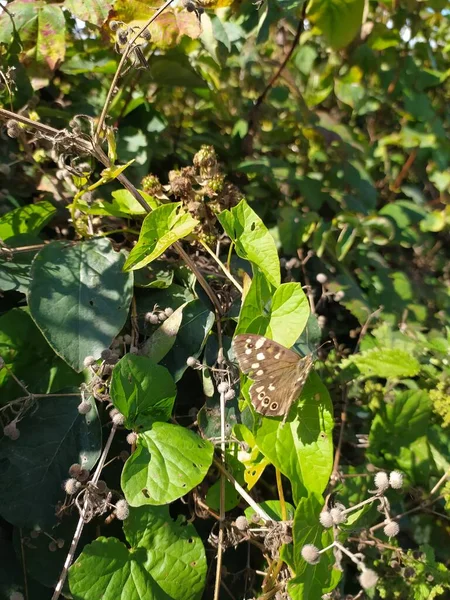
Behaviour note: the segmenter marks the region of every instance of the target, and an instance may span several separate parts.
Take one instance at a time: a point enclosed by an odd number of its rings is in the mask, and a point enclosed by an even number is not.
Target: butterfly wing
[[[256,334],[240,334],[233,339],[233,347],[241,369],[244,373],[249,375],[254,382],[250,388],[250,396],[252,403],[257,411],[268,416],[286,416],[293,401],[298,397],[311,370],[313,363],[311,355],[302,358],[297,354],[272,340]]]

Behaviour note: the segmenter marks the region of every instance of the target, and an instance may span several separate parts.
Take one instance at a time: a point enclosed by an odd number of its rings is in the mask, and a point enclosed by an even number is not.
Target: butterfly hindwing
[[[235,353],[242,371],[254,381],[250,389],[250,396],[252,403],[257,411],[268,416],[282,416],[286,418],[293,401],[299,396],[313,364],[311,354],[303,358],[297,354],[272,340],[256,334],[242,334],[234,337],[233,344]]]

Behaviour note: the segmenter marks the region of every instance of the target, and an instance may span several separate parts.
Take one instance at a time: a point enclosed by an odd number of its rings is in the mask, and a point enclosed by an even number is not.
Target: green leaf
[[[284,426],[280,426],[280,421],[272,418],[261,417],[262,422],[255,434],[256,444],[261,451],[291,482],[295,503],[309,492],[321,494],[326,487],[332,469],[333,449],[332,435],[333,423],[333,409],[329,393],[316,374],[312,374],[303,388],[299,404],[291,409],[289,418]]]
[[[135,216],[142,216],[147,214],[147,212],[128,190],[117,190],[112,193],[112,200],[108,201],[100,199],[95,199],[92,205],[82,199],[77,201],[77,207],[85,213],[95,215],[109,215],[120,218],[129,218]],[[140,190],[139,192],[143,197],[152,209],[156,209],[159,204],[153,197]]]
[[[91,23],[97,26],[101,26],[106,20],[113,5],[112,3],[101,0],[84,0],[80,2],[76,0],[65,0],[63,6],[79,19],[88,23]]]
[[[23,395],[23,390],[10,375],[8,369],[34,393],[53,393],[65,387],[80,385],[82,379],[63,361],[56,355],[34,323],[27,310],[17,308],[5,313],[0,318],[0,354],[8,368],[0,370],[1,405]]]
[[[80,415],[77,409],[81,397],[65,395],[62,391],[60,396],[38,399],[34,408],[29,410],[17,425],[21,435],[14,441],[5,436],[0,441],[0,460],[2,464],[2,478],[9,483],[0,487],[0,514],[11,523],[19,527],[33,527],[38,526],[43,529],[49,528],[56,522],[55,509],[57,502],[64,499],[62,484],[67,475],[69,467],[74,463],[82,464],[84,468],[91,469],[99,457],[101,445],[101,429],[95,405],[87,415]]]
[[[375,348],[350,357],[348,360],[357,366],[363,376],[372,376],[384,378],[393,378],[414,377],[420,372],[420,365],[418,360],[405,350],[399,349],[387,348],[379,349]]]
[[[249,332],[254,333],[260,332],[253,329],[251,324],[258,319],[264,314],[264,310],[271,298],[271,287],[262,273],[258,269],[255,273],[248,291],[244,298],[239,315],[239,320],[234,334]]]
[[[312,0],[307,15],[309,20],[320,29],[326,40],[332,48],[338,49],[342,48],[350,43],[356,35],[361,27],[364,7],[364,0]]]
[[[124,255],[114,251],[110,241],[105,239],[94,239],[75,244],[57,241],[50,243],[37,254],[31,269],[32,282],[29,288],[28,299],[31,315],[53,349],[75,370],[79,372],[84,369],[83,361],[85,357],[91,355],[98,358],[103,350],[109,346],[122,327],[127,317],[132,291],[132,275],[123,272]]]
[[[182,320],[180,325],[174,342],[171,348],[164,358],[162,363],[170,372],[177,383],[187,369],[186,359],[190,356],[198,358],[202,350],[214,323],[214,313],[203,304],[201,300],[197,299],[187,304],[182,310]]]
[[[333,543],[333,532],[323,528],[319,521],[319,517],[323,504],[323,499],[315,495],[311,495],[301,499],[296,509],[292,531],[293,535],[295,569],[295,577],[288,582],[288,590],[292,600],[321,600],[322,596],[334,589],[340,580],[342,572],[334,567],[335,561],[334,554],[332,549],[320,555],[320,562],[314,566],[308,563],[301,557],[301,550],[305,544],[312,544],[320,550]]]
[[[407,446],[422,436],[426,435],[429,423],[431,407],[428,393],[422,390],[409,390],[398,394],[392,404],[386,404],[382,411],[377,412],[372,423],[369,438],[371,453],[377,454],[375,447],[386,452],[398,453],[398,447]]]
[[[30,270],[32,261],[38,249],[31,249],[33,250],[16,252],[11,261],[11,255],[0,253],[0,290],[3,291],[15,290],[25,294],[31,281],[30,274]],[[8,248],[16,248],[31,245],[41,245],[42,241],[38,236],[27,234],[18,234],[8,239],[7,244]]]
[[[273,238],[262,221],[247,203],[244,199],[238,205],[229,210],[222,211],[218,216],[220,222],[230,239],[235,243],[238,256],[251,262],[262,271],[269,283],[276,287],[280,286],[280,272],[278,254]]]
[[[138,242],[131,252],[124,266],[124,270],[132,270],[141,268],[160,256],[167,248],[175,242],[191,233],[198,223],[189,213],[183,212],[182,203],[171,203],[160,206],[150,213],[144,220]]]
[[[279,500],[267,500],[269,501],[260,502],[259,505],[273,521],[283,521],[282,515],[281,504]],[[291,520],[294,518],[295,510],[294,506],[288,502],[285,502],[287,516],[287,520]],[[255,510],[251,507],[247,507],[244,512],[249,521],[255,513]]]
[[[286,283],[279,286],[273,295],[271,309],[269,324],[268,328],[272,335],[273,339],[287,347],[291,347],[296,341],[304,329],[308,320],[310,313],[309,303],[300,283]]]
[[[139,434],[136,451],[132,454],[125,464],[122,474],[121,482],[123,491],[129,504],[134,506],[167,504],[186,494],[203,480],[211,464],[213,455],[213,445],[186,428],[161,422],[157,422],[146,432]]]
[[[124,525],[124,531],[131,550],[115,538],[100,537],[91,544],[85,546],[82,553],[69,571],[70,590],[75,600],[115,600],[122,598],[129,600],[200,600],[204,586],[207,566],[204,547],[193,525],[183,523],[180,519],[173,521],[170,516],[168,507],[145,507],[130,510],[130,515]]]
[[[183,309],[187,306],[187,302],[176,309],[158,328],[146,341],[141,351],[146,356],[156,363],[161,361],[171,349],[174,345],[183,320]]]
[[[51,219],[55,215],[57,211],[55,207],[49,202],[43,201],[15,209],[7,213],[0,218],[0,238],[5,242],[10,238],[22,234],[38,234],[41,230]]]
[[[154,421],[166,421],[170,418],[177,390],[174,382],[169,372],[163,367],[156,364],[146,357],[130,354],[126,354],[117,364],[113,371],[110,392],[113,405],[126,417],[125,428],[136,430],[149,429]]]

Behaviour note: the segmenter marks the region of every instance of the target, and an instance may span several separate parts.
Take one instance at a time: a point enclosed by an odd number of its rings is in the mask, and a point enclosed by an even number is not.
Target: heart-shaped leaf
[[[175,522],[170,517],[168,507],[143,507],[130,510],[130,515],[124,525],[125,535],[132,548],[128,549],[124,544],[115,538],[107,538],[101,537],[84,548],[82,553],[71,568],[69,574],[70,589],[74,600],[116,600],[120,598],[131,600],[199,600],[203,590],[207,567],[204,547],[194,527],[179,520]]]
[[[126,417],[125,426],[130,429],[148,429],[154,421],[166,421],[170,418],[176,394],[176,386],[168,370],[145,357],[127,353],[116,365],[113,372],[110,393],[114,406]]]
[[[167,504],[186,494],[203,480],[212,462],[213,446],[210,442],[201,438],[191,431],[180,426],[161,422],[156,422],[151,429],[139,435],[136,450],[126,462],[122,474],[121,482],[124,493],[129,504],[134,506]]]
[[[35,257],[31,270],[32,282],[29,288],[28,300],[31,315],[53,349],[75,370],[79,372],[84,369],[84,357],[91,355],[98,358],[103,350],[109,346],[122,327],[126,319],[131,299],[133,278],[131,273],[123,273],[124,255],[114,251],[109,240],[102,238],[74,244],[59,241],[48,244]]]

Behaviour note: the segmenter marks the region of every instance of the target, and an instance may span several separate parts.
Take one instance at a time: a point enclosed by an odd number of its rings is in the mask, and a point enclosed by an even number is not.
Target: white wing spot
[[[279,359],[281,356],[281,352],[278,352],[278,353],[274,355],[275,360],[276,359]]]
[[[260,352],[261,353],[258,353],[256,358],[259,360],[264,360],[265,358],[265,357],[264,353]]]
[[[245,352],[246,355],[250,355],[252,353],[252,349],[246,349]]]
[[[273,384],[269,384],[268,389],[269,391],[273,391],[275,390],[275,386]]]
[[[252,339],[251,341],[251,338],[247,338],[246,341],[247,344],[251,343]]]
[[[256,349],[260,349],[263,346],[265,342],[264,338],[261,338],[256,342],[255,347]]]
[[[259,369],[256,373],[256,376],[260,376],[264,374],[264,370],[263,369]]]
[[[253,369],[258,369],[260,365],[259,366],[259,362],[256,362],[252,364],[251,367]]]
[[[256,392],[259,393],[263,390],[265,386],[263,385],[255,389]]]

